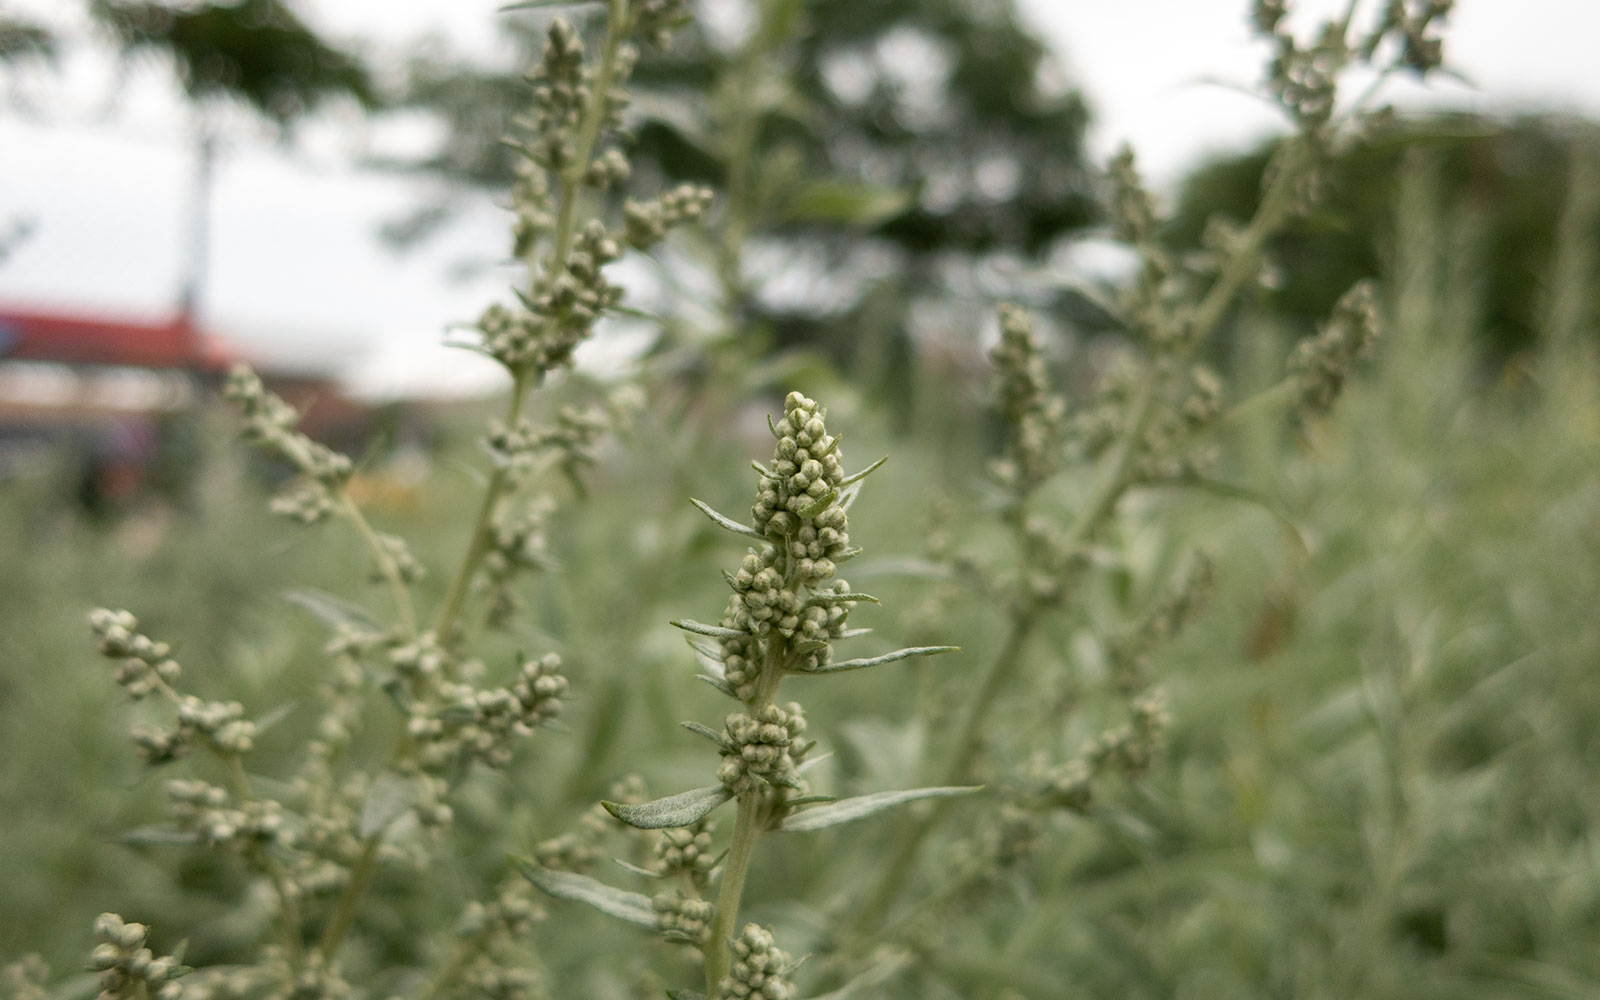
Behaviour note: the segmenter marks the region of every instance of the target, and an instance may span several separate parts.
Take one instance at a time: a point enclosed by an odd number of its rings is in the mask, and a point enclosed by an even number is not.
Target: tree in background
[[[1277,282],[1265,295],[1266,306],[1309,328],[1353,281],[1381,272],[1384,260],[1392,254],[1402,167],[1408,159],[1426,168],[1439,213],[1460,230],[1451,236],[1451,268],[1474,275],[1486,338],[1477,345],[1493,368],[1535,348],[1554,278],[1552,266],[1575,162],[1598,157],[1595,127],[1559,117],[1530,115],[1504,120],[1460,115],[1427,118],[1397,123],[1382,140],[1346,151],[1334,163],[1325,180],[1336,190],[1326,204],[1338,207],[1303,219],[1276,242]],[[1271,146],[1214,162],[1196,171],[1183,183],[1172,225],[1180,243],[1200,246],[1206,219],[1216,212],[1235,219],[1248,218],[1256,202]]]
[[[904,372],[917,303],[949,301],[974,287],[982,268],[997,259],[1039,260],[1057,241],[1092,222],[1091,177],[1083,151],[1087,106],[1009,0],[807,0],[765,0],[737,8],[710,4],[663,58],[648,59],[634,79],[635,169],[676,180],[712,182],[725,190],[722,232],[710,247],[725,315],[746,345],[754,332],[767,349],[806,344],[873,371],[891,389]],[[509,187],[515,155],[497,142],[527,103],[527,86],[505,70],[488,70],[447,54],[416,59],[409,103],[442,116],[449,128],[443,146],[421,166],[491,189]],[[504,30],[526,57],[541,36],[543,17],[518,14],[504,20]],[[976,304],[972,316],[944,314],[951,336],[978,328]],[[710,102],[683,99],[710,91]]]

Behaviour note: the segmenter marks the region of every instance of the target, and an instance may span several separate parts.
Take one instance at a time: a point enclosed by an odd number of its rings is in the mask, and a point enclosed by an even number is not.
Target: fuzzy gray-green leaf
[[[711,625],[688,619],[677,619],[670,622],[674,627],[690,632],[714,638],[739,638],[744,637],[748,634],[740,630]]]
[[[960,646],[929,646],[904,648],[873,657],[851,659],[827,664],[807,673],[819,674],[857,670],[881,665],[915,657],[928,656],[960,651]]]
[[[640,804],[601,802],[605,809],[622,822],[639,829],[663,829],[690,826],[732,797],[732,792],[721,784],[694,789],[686,792]]]
[[[981,790],[981,786],[945,786],[885,792],[850,798],[790,815],[779,824],[778,829],[787,832],[808,832],[858,820],[904,804],[925,799],[969,794]]]
[[[726,748],[728,745],[721,732],[696,721],[686,721],[681,723],[683,728],[709,739],[720,747]]]
[[[533,885],[551,896],[581,902],[622,920],[653,929],[658,925],[658,919],[647,896],[613,887],[587,876],[543,868],[527,860],[519,859],[516,863],[519,870]]]
[[[366,798],[360,819],[359,834],[364,838],[379,834],[414,805],[417,800],[420,790],[415,782],[387,770],[378,776]]]
[[[698,509],[720,527],[732,532],[754,538],[765,540],[765,536],[754,528],[734,520],[722,514],[702,501],[691,497],[690,502]]]
[[[304,609],[328,625],[335,627],[346,625],[379,635],[385,631],[378,618],[364,608],[338,596],[313,588],[299,588],[283,593],[284,599]]]

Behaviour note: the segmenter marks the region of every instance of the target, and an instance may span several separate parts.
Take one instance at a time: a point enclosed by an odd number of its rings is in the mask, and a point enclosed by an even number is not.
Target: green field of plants
[[[1106,227],[1136,262],[1121,280],[1087,293],[1101,311],[1093,336],[1038,294],[982,303],[969,364],[873,358],[866,318],[854,360],[741,329],[741,261],[773,218],[758,143],[731,143],[730,184],[630,188],[615,128],[633,49],[680,25],[684,4],[611,0],[582,30],[548,19],[513,203],[525,284],[484,315],[472,345],[506,368],[506,395],[441,411],[418,484],[381,443],[347,458],[300,434],[288,406],[241,370],[195,416],[199,446],[187,496],[92,520],[63,500],[59,476],[0,482],[0,965],[4,997],[738,998],[1582,998],[1600,995],[1600,183],[1582,142],[1561,172],[1561,217],[1534,283],[1524,345],[1507,354],[1485,304],[1497,266],[1482,218],[1444,195],[1445,172],[1424,147],[1401,159],[1398,192],[1372,236],[1373,272],[1308,327],[1269,295],[1279,236],[1341,206],[1325,166],[1375,126],[1335,90],[1349,64],[1434,68],[1438,4],[1396,4],[1376,22],[1291,37],[1275,3],[1256,4],[1256,27],[1283,47],[1266,80],[1295,131],[1276,146],[1249,216],[1218,222],[1201,251],[1180,249],[1128,153],[1103,173]],[[627,256],[675,253],[704,264],[716,304],[629,310],[605,266]],[[571,370],[573,348],[617,315],[668,331],[625,380],[600,382]],[[782,46],[784,24],[749,41],[752,61]]]

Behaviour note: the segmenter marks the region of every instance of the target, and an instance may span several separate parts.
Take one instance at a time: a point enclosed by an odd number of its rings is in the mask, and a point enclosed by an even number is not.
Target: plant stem
[[[382,545],[376,533],[348,492],[344,490],[340,494],[343,512],[353,525],[374,556],[380,572],[389,587],[403,634],[408,638],[414,637],[416,632],[416,617],[409,591],[393,557]]]
[[[467,593],[479,566],[491,547],[490,527],[496,507],[509,482],[509,471],[503,466],[495,469],[486,486],[474,521],[468,546],[451,581],[434,623],[434,631],[440,642],[449,645]],[[506,426],[514,427],[521,417],[531,377],[526,371],[515,378],[507,408]]]
[[[705,970],[708,996],[714,996],[720,983],[729,973],[731,966],[730,945],[755,842],[759,834],[757,822],[760,799],[759,790],[739,797],[732,841],[723,863],[723,871],[706,953]]]
[[[298,970],[304,967],[304,956],[301,935],[302,923],[296,895],[282,866],[263,846],[250,849],[249,855],[266,873],[273,884],[280,905],[279,910],[280,932],[291,969]],[[239,754],[217,754],[224,759],[227,766],[230,785],[235,799],[241,803],[254,801],[253,790]]]
[[[360,901],[368,888],[375,870],[377,850],[381,840],[381,831],[364,838],[356,862],[352,865],[348,882],[340,896],[316,950],[324,960],[330,959],[340,945],[353,922]]]

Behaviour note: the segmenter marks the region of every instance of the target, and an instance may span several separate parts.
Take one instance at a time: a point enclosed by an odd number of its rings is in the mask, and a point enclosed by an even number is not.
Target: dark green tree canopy
[[[1596,156],[1594,127],[1551,116],[1527,116],[1504,120],[1452,114],[1402,122],[1376,142],[1348,151],[1334,163],[1327,180],[1336,190],[1326,203],[1339,207],[1302,220],[1273,247],[1282,282],[1268,296],[1268,304],[1309,327],[1356,281],[1379,273],[1392,245],[1400,179],[1407,160],[1419,163],[1434,176],[1442,219],[1468,220],[1478,227],[1482,304],[1490,341],[1480,346],[1492,362],[1534,346],[1559,226],[1565,208],[1575,156]],[[1207,216],[1216,211],[1235,219],[1247,218],[1255,205],[1271,147],[1211,163],[1192,174],[1182,186],[1171,225],[1184,245],[1199,246]]]
[[[171,59],[190,100],[221,98],[239,99],[282,126],[315,108],[323,99],[337,95],[351,96],[370,109],[378,103],[367,69],[356,57],[331,45],[318,36],[283,0],[237,0],[180,6],[172,3],[91,0],[90,9],[96,20],[110,28],[125,52],[153,51]]]

